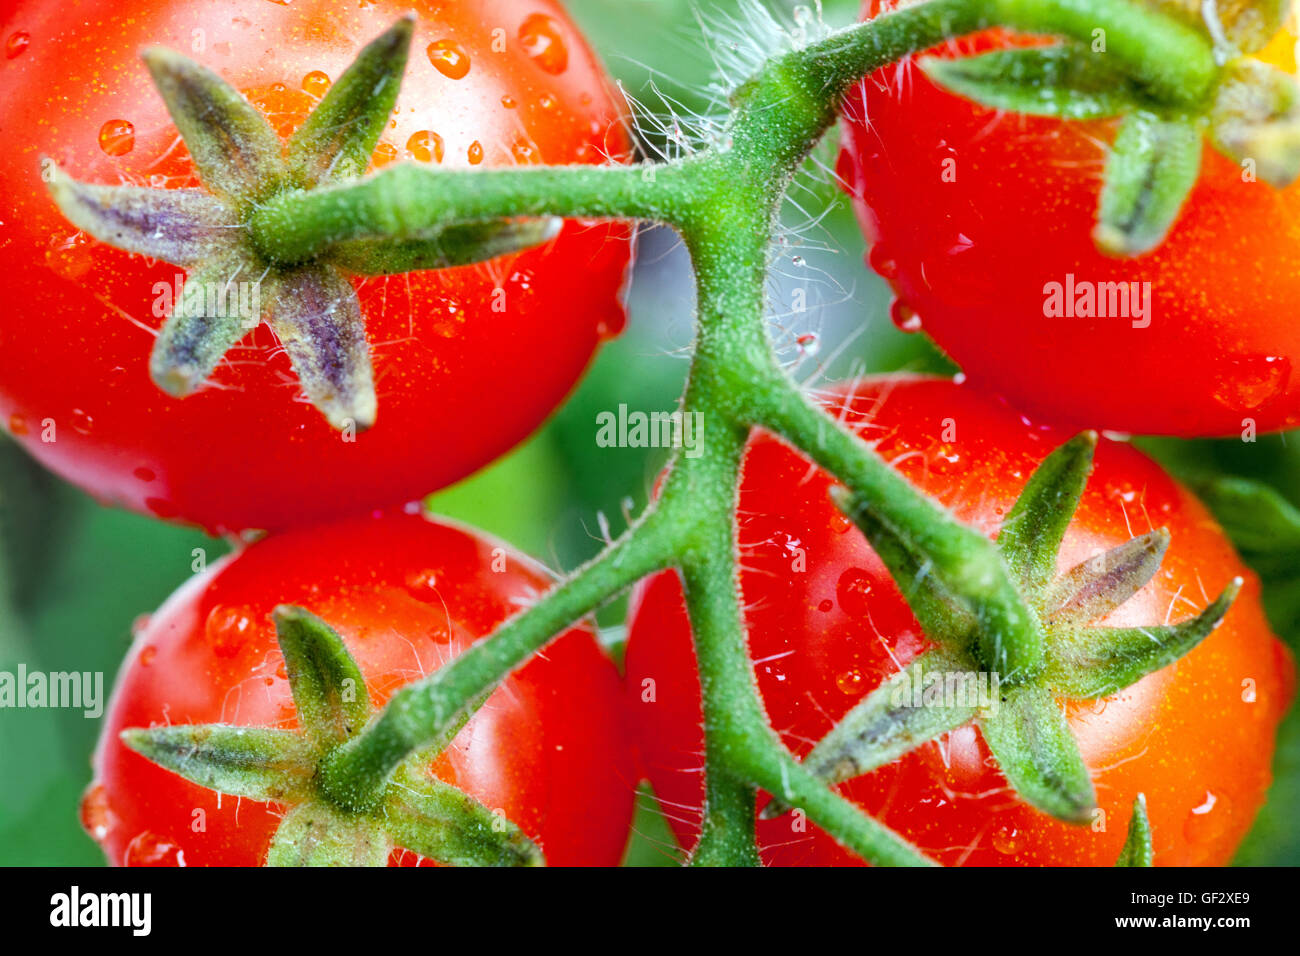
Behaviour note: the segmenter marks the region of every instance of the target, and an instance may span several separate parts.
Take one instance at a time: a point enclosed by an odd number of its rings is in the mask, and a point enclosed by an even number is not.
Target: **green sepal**
[[[1281,28],[1289,12],[1291,0],[1216,0],[1208,4],[1203,0],[1141,0],[1144,4],[1199,30],[1219,46],[1225,44],[1239,52],[1251,52],[1263,48]],[[1207,15],[1213,18],[1213,23],[1207,21]]]
[[[1256,178],[1277,188],[1286,188],[1300,176],[1300,87],[1295,76],[1259,61],[1242,58],[1226,66],[1215,94],[1215,103],[1209,114],[1209,138],[1217,150],[1238,163],[1252,162]]]
[[[1065,716],[1052,693],[1041,685],[1035,684],[1011,689],[1003,695],[1001,705],[995,712],[980,716],[979,722],[984,738],[1003,773],[1020,798],[1041,811],[1066,822],[1087,823],[1097,806],[1094,786]]]
[[[218,724],[199,724],[123,730],[120,737],[126,746],[164,768],[200,786],[222,793],[263,801],[284,802],[302,799],[310,790],[314,765],[302,737],[292,732],[264,728],[236,727]]]
[[[949,731],[966,724],[976,717],[979,708],[966,701],[948,706],[944,700],[927,702],[925,696],[917,701],[914,691],[918,682],[924,684],[924,674],[954,675],[975,672],[975,665],[967,655],[936,648],[916,658],[910,664],[869,694],[849,711],[803,760],[803,766],[828,784],[834,784],[860,776],[888,763]],[[760,815],[765,819],[776,817],[790,807],[774,797]]]
[[[399,771],[386,791],[382,813],[385,828],[395,844],[439,863],[463,866],[543,866],[546,862],[540,849],[518,826],[501,814],[493,812],[459,789],[408,768]]]
[[[1152,832],[1146,808],[1146,799],[1144,794],[1138,794],[1134,802],[1125,843],[1115,864],[1116,867],[1153,867],[1153,858]]]
[[[1137,256],[1150,251],[1162,242],[1180,213],[1183,203],[1198,179],[1201,163],[1203,122],[1195,117],[1162,118],[1152,113],[1139,111],[1127,115],[1121,123],[1106,166],[1094,237],[1101,250],[1120,256]]]
[[[209,260],[191,268],[179,297],[154,342],[149,363],[150,376],[157,386],[174,397],[183,397],[192,393],[204,383],[228,350],[261,322],[260,294],[256,314],[242,315],[240,283],[252,283],[260,293],[263,268],[236,252],[226,257]]]
[[[932,641],[952,647],[965,647],[975,626],[974,616],[948,593],[900,537],[881,520],[865,502],[857,502],[847,490],[836,486],[831,492],[832,499],[838,508],[858,526],[894,580],[926,635]]]
[[[47,187],[60,211],[73,225],[100,240],[118,248],[183,267],[230,255],[240,244],[242,237],[236,212],[227,202],[200,189],[165,190],[131,186],[111,186],[93,185],[75,180],[56,166],[49,166],[52,172]]]
[[[269,848],[265,865],[271,867],[294,867],[312,866],[385,867],[392,848],[387,836],[371,817],[344,814],[321,802],[309,801],[291,808],[282,820]]]
[[[1081,120],[1110,117],[1132,111],[1143,101],[1139,89],[1110,66],[1104,54],[1092,52],[1083,45],[1070,43],[1049,46],[1002,50],[961,58],[925,57],[919,65],[934,82],[960,95],[992,108],[1018,113]]]
[[[1227,613],[1242,584],[1239,577],[1230,582],[1218,599],[1195,617],[1175,625],[1123,628],[1054,629],[1043,680],[1058,693],[1073,699],[1092,699],[1110,695],[1175,662],[1188,653],[1217,627]]]
[[[141,54],[205,185],[213,192],[250,204],[267,198],[282,184],[284,171],[279,138],[258,110],[214,72],[173,51],[154,46]]]
[[[289,173],[296,185],[305,188],[357,177],[365,173],[372,155],[396,102],[407,61],[415,21],[414,14],[407,14],[365,47],[339,78],[289,141],[288,152]]]
[[[360,302],[351,283],[330,264],[308,263],[269,276],[270,290],[266,319],[287,352],[300,383],[309,400],[336,429],[366,430],[374,423],[378,409],[369,350]]]
[[[1055,580],[1049,587],[1043,601],[1048,628],[1081,627],[1104,616],[1127,601],[1149,582],[1158,570],[1170,541],[1167,529],[1158,529],[1127,541],[1072,568]]]
[[[363,728],[371,715],[371,707],[363,675],[339,635],[321,619],[300,607],[280,605],[273,612],[279,646],[283,655],[299,721],[309,739],[318,746],[334,745],[350,738]]]
[[[1036,468],[1004,520],[997,541],[1003,559],[1019,585],[1031,601],[1036,601],[1056,573],[1057,555],[1066,530],[1073,518],[1091,469],[1098,438],[1096,432],[1086,430],[1058,447]]]
[[[389,240],[368,239],[343,241],[331,246],[326,257],[331,262],[348,271],[363,275],[385,275],[466,265],[521,251],[551,240],[561,231],[563,220],[551,217],[537,220],[506,220],[466,223],[449,226],[430,238]]]
[[[1192,483],[1193,489],[1214,515],[1239,550],[1256,555],[1294,555],[1300,551],[1300,510],[1275,490],[1267,485],[1250,479],[1233,476],[1221,476]]]

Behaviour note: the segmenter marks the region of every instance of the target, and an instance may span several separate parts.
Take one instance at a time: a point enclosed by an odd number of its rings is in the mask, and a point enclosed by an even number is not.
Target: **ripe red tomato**
[[[1088,486],[1059,556],[1062,570],[1154,527],[1167,527],[1173,536],[1161,570],[1138,594],[1098,623],[1119,626],[1180,620],[1202,609],[1237,574],[1247,582],[1221,626],[1182,660],[1099,702],[1067,702],[1069,720],[1096,785],[1105,829],[1061,823],[1023,804],[1010,790],[976,727],[965,726],[841,787],[841,793],[947,865],[1113,864],[1125,839],[1131,806],[1138,792],[1146,794],[1158,864],[1225,864],[1248,828],[1270,781],[1275,729],[1294,691],[1294,669],[1286,649],[1270,632],[1259,603],[1259,586],[1202,506],[1151,461],[1126,445],[1103,440]],[[738,505],[742,589],[750,653],[770,722],[797,757],[806,754],[860,699],[930,646],[899,591],[861,533],[832,505],[829,477],[772,436],[762,435],[748,447]],[[1035,466],[1070,433],[1029,425],[1007,407],[948,380],[887,377],[862,380],[825,395],[825,402],[913,482],[987,534],[994,534]],[[700,690],[678,578],[668,571],[646,583],[635,599],[627,653],[627,683],[634,728],[645,771],[685,847],[696,840],[703,797]],[[857,859],[817,828],[790,814],[758,824],[761,857],[770,864],[846,864]]]
[[[397,109],[373,156],[373,167],[405,159],[460,167],[522,163],[598,163],[629,152],[624,118],[591,51],[555,0],[455,2],[389,0],[341,5],[323,0],[241,0],[199,5],[181,0],[24,0],[6,6],[0,36],[0,134],[10,146],[0,156],[0,296],[8,305],[0,326],[0,422],[47,466],[106,501],[219,530],[279,527],[413,499],[461,478],[507,450],[534,429],[571,389],[602,338],[619,332],[623,320],[621,292],[630,250],[624,225],[571,223],[547,246],[469,267],[357,280],[372,353],[379,409],[375,426],[348,443],[303,399],[287,357],[265,325],[252,332],[226,357],[204,390],[178,401],[150,381],[148,356],[180,270],[91,240],[62,219],[41,182],[38,158],[47,155],[85,182],[183,187],[197,185],[192,165],[138,54],[147,44],[168,46],[212,68],[248,95],[287,137],[364,45],[413,7],[419,18]]]
[[[1243,181],[1243,168],[1206,146],[1201,176],[1165,243],[1139,259],[1112,258],[1099,251],[1091,238],[1113,121],[1083,123],[997,112],[939,88],[909,58],[868,77],[846,100],[841,174],[872,246],[869,263],[892,284],[899,297],[894,319],[907,329],[923,328],[978,384],[1006,395],[1025,410],[1060,422],[1139,433],[1179,435],[1237,435],[1252,424],[1259,431],[1300,427],[1300,327],[1290,319],[1300,286],[1293,263],[1300,246],[1300,184],[1281,191],[1261,182]],[[981,52],[1022,41],[995,31],[933,51],[945,56]],[[1294,36],[1285,33],[1260,55],[1294,73]],[[1108,283],[1139,283],[1135,303],[1149,282],[1150,303],[1143,311],[1110,294]],[[1105,317],[1081,317],[1087,306],[1066,310],[1065,299],[1079,303],[1090,294],[1105,298]],[[892,1],[868,0],[867,14],[894,7]]]
[[[270,613],[278,603],[300,604],[337,630],[360,667],[376,712],[399,687],[437,670],[547,588],[548,576],[537,564],[483,536],[413,513],[351,520],[263,539],[189,580],[140,628],[118,679],[94,761],[95,779],[83,802],[83,823],[115,865],[260,865],[285,808],[218,794],[175,775],[129,749],[118,738],[125,728],[212,722],[293,729],[298,721]],[[566,633],[502,684],[431,767],[432,773],[512,820],[539,844],[551,865],[613,865],[619,861],[629,830],[635,781],[624,729],[618,674],[585,625]],[[390,862],[416,863],[414,854],[395,850]]]

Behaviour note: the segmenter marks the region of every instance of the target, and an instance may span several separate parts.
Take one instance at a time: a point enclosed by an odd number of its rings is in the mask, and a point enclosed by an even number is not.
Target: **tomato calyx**
[[[1065,822],[1090,823],[1098,805],[1094,787],[1059,701],[1098,699],[1115,693],[1184,656],[1220,624],[1243,582],[1236,577],[1202,613],[1176,624],[1139,627],[1095,627],[1093,623],[1134,596],[1157,572],[1171,538],[1163,529],[1139,536],[1059,574],[1057,555],[1091,470],[1098,435],[1087,431],[1059,447],[1039,465],[1005,519],[997,540],[998,550],[1025,602],[1041,620],[1046,640],[1042,664],[1032,673],[1000,674],[983,652],[980,623],[966,603],[938,586],[910,543],[877,515],[870,503],[835,488],[835,502],[861,529],[901,590],[933,648],[917,657],[852,708],[804,759],[804,766],[828,783],[839,783],[871,771],[948,732],[974,722],[1008,781],[1024,802]],[[770,819],[790,808],[776,796],[761,814]],[[979,694],[978,686],[991,687],[992,693]]]
[[[1116,867],[1148,868],[1153,866],[1154,855],[1151,825],[1147,811],[1145,794],[1139,793],[1135,799],[1125,842],[1115,864]]]
[[[186,285],[157,337],[150,361],[151,377],[161,389],[179,399],[202,387],[226,352],[263,320],[272,328],[285,349],[306,396],[336,430],[364,431],[376,421],[377,405],[369,347],[360,302],[348,274],[379,275],[468,264],[526,248],[554,237],[560,221],[553,219],[450,224],[414,239],[339,242],[312,261],[282,262],[262,253],[247,224],[258,205],[286,192],[326,189],[363,176],[397,99],[414,29],[415,17],[408,14],[365,47],[285,144],[256,107],[214,72],[173,51],[153,47],[142,55],[192,158],[204,189],[161,189],[83,184],[50,164],[46,176],[53,201],[72,224],[108,244],[187,269]],[[232,303],[230,289],[256,287],[255,298],[241,292]]]
[[[177,725],[122,731],[122,742],[146,758],[200,786],[249,799],[290,805],[268,851],[266,866],[385,865],[392,850],[398,846],[440,863],[464,865],[545,865],[541,851],[518,826],[461,791],[430,776],[428,762],[455,736],[409,756],[394,772],[372,811],[356,812],[333,803],[318,784],[319,768],[340,746],[363,731],[374,712],[359,668],[336,631],[303,608],[281,605],[272,614],[301,729],[297,731],[223,725]]]
[[[1221,70],[1212,91],[1189,102],[1165,102],[1118,69],[1106,54],[1104,37],[1089,46],[1077,41],[997,50],[964,58],[929,56],[918,61],[921,68],[936,84],[993,109],[1071,120],[1121,120],[1107,162],[1093,236],[1100,250],[1118,256],[1141,256],[1161,244],[1178,218],[1185,201],[1199,177],[1204,139],[1260,180],[1280,189],[1300,178],[1300,89],[1295,76],[1247,55],[1263,48],[1283,27],[1289,4],[1275,0],[1220,5],[1191,0],[1149,0],[1149,4],[1170,18],[1170,29],[1194,28],[1213,43]]]

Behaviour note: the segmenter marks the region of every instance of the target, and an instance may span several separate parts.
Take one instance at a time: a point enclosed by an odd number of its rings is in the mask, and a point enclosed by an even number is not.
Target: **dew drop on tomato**
[[[834,602],[830,599],[824,599],[817,606],[818,611],[824,613],[828,613],[834,609]]]
[[[458,80],[466,76],[470,69],[470,58],[460,46],[451,40],[440,40],[430,43],[427,49],[428,58],[434,67],[443,75],[450,79]]]
[[[138,658],[140,666],[147,667],[153,664],[157,656],[157,648],[151,645],[143,648]]]
[[[142,466],[133,470],[134,477],[143,482],[149,483],[156,480],[156,474],[152,469]]]
[[[388,165],[397,159],[398,151],[396,147],[389,143],[385,142],[379,142],[376,147],[372,159],[372,164],[375,169],[379,169]]]
[[[87,833],[95,840],[101,842],[105,840],[114,828],[117,822],[110,805],[106,788],[102,784],[96,783],[87,789],[82,798],[79,809],[80,822]]]
[[[144,831],[136,836],[126,848],[123,861],[125,866],[176,867],[186,866],[183,850],[174,843],[149,831]]]
[[[871,578],[865,570],[855,567],[846,569],[839,577],[836,587],[836,597],[841,608],[850,615],[856,617],[867,617],[870,608]]]
[[[890,306],[890,318],[894,325],[903,332],[914,333],[921,331],[922,327],[922,321],[916,311],[899,299],[895,299]]]
[[[892,255],[883,244],[878,244],[872,246],[867,255],[867,263],[877,274],[886,279],[893,279],[897,277],[898,271],[898,264]]]
[[[862,673],[856,669],[852,669],[837,676],[835,682],[836,686],[842,693],[852,696],[860,694],[864,686],[864,679]]]
[[[568,64],[568,51],[558,22],[545,14],[535,13],[527,17],[520,26],[518,35],[520,41],[529,57],[544,71],[553,75],[558,75],[564,72]]]
[[[427,163],[441,163],[444,157],[444,143],[440,135],[433,131],[423,130],[412,134],[406,145],[407,152],[417,161]]]
[[[475,140],[470,145],[467,151],[467,157],[470,164],[475,165],[479,164],[483,161],[484,155],[483,147],[479,141]]]
[[[28,428],[26,420],[24,416],[15,412],[8,418],[8,430],[12,435],[20,437],[28,434]]]
[[[108,121],[101,126],[98,136],[98,143],[102,151],[107,155],[116,157],[126,155],[133,150],[135,143],[135,129],[133,124],[129,121],[121,119],[114,119]]]
[[[323,71],[315,70],[306,74],[302,81],[302,89],[309,94],[318,98],[323,97],[328,90],[331,82],[329,76]]]
[[[247,643],[252,635],[253,622],[247,608],[217,604],[209,613],[205,623],[204,634],[216,657],[234,658]]]
[[[16,31],[9,36],[6,41],[5,50],[7,59],[15,59],[27,50],[31,41],[30,34],[25,31]]]
[[[1239,358],[1232,361],[1217,383],[1213,394],[1217,401],[1234,412],[1250,412],[1260,409],[1287,389],[1291,372],[1291,361],[1285,357],[1277,356],[1259,355]]]
[[[517,105],[517,101],[511,96],[508,94],[501,97],[501,105],[507,109],[514,109]]]
[[[991,837],[991,842],[994,848],[998,853],[1009,856],[1015,854],[1019,848],[1020,842],[1020,833],[1014,825],[1004,824],[995,830]]]

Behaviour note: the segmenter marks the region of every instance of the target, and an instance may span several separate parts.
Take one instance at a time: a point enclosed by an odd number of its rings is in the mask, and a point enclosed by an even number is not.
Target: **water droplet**
[[[82,409],[73,409],[71,415],[71,426],[77,432],[83,435],[88,435],[91,431],[93,427],[93,420],[91,416]]]
[[[483,161],[484,155],[483,147],[479,141],[475,140],[469,147],[467,153],[468,160],[470,164],[475,165],[479,164]]]
[[[1004,824],[992,833],[991,842],[997,852],[1004,855],[1012,855],[1018,851],[1021,836],[1017,828],[1010,824]]]
[[[470,59],[461,47],[452,40],[439,40],[431,43],[427,49],[427,54],[433,66],[441,73],[450,79],[457,80],[466,76],[470,68]]]
[[[396,147],[389,143],[380,141],[376,146],[372,161],[372,166],[376,169],[380,169],[388,165],[397,159],[398,151]]]
[[[439,600],[436,572],[430,568],[408,573],[404,582],[407,589],[412,595],[423,601]]]
[[[131,626],[131,633],[133,637],[137,637],[149,627],[152,619],[151,615],[147,613],[143,613],[136,616],[133,620]]]
[[[54,241],[46,253],[46,261],[51,270],[63,278],[73,280],[78,279],[85,275],[93,266],[93,254],[88,237],[83,233],[78,233]]]
[[[840,575],[836,587],[836,597],[841,608],[851,616],[864,617],[869,613],[872,582],[870,575],[862,568],[848,568]]]
[[[837,533],[842,534],[847,532],[854,526],[851,520],[846,516],[836,507],[832,512],[829,523],[832,529]]]
[[[512,154],[517,161],[521,163],[531,163],[536,161],[536,153],[532,145],[527,141],[520,139],[515,142],[512,146]]]
[[[302,81],[302,89],[309,94],[317,98],[323,97],[330,87],[331,81],[328,75],[324,71],[315,70],[306,74]]]
[[[909,333],[919,332],[922,327],[922,321],[919,315],[909,306],[905,304],[899,299],[895,299],[890,305],[890,316],[893,323],[899,330]]]
[[[205,637],[211,646],[216,657],[229,658],[236,656],[252,637],[253,622],[247,607],[219,604],[211,609],[205,623]]]
[[[543,109],[550,110],[555,106],[556,100],[551,94],[545,94],[539,98],[539,104]]]
[[[123,864],[130,867],[150,866],[155,867],[185,866],[183,850],[173,842],[148,831],[144,831],[136,836],[126,848]]]
[[[1215,842],[1225,837],[1233,822],[1231,802],[1223,792],[1217,793],[1207,790],[1201,803],[1190,810],[1184,824],[1184,834],[1189,842],[1203,844]]]
[[[30,34],[25,31],[16,31],[7,38],[5,49],[7,59],[15,59],[28,49],[31,41]]]
[[[518,103],[513,96],[506,94],[501,97],[501,103],[504,108],[509,109],[514,109]]]
[[[117,820],[111,809],[106,788],[101,783],[94,783],[83,795],[79,809],[80,822],[88,834],[98,842],[104,841],[116,825]]]
[[[103,152],[111,156],[122,156],[132,151],[135,144],[135,129],[132,123],[126,120],[114,119],[108,121],[101,126],[98,136],[98,143]]]
[[[1287,387],[1291,372],[1291,362],[1287,357],[1258,355],[1234,359],[1219,379],[1213,395],[1219,402],[1234,412],[1247,412],[1260,409],[1281,394]]]
[[[929,458],[929,467],[932,472],[938,474],[949,474],[961,467],[961,458],[958,449],[951,444],[943,443],[936,448]]]
[[[837,676],[835,682],[838,689],[843,693],[847,695],[855,695],[860,694],[863,688],[864,677],[859,670],[853,669]]]
[[[800,255],[796,255],[792,257],[792,264],[797,267],[801,267],[805,265],[806,261],[804,257]]]
[[[153,664],[157,656],[157,648],[151,645],[143,647],[137,660],[141,666],[147,667]]]
[[[426,131],[415,132],[408,140],[406,148],[415,160],[426,163],[434,162],[441,163],[444,157],[444,143],[440,135],[432,131]]]
[[[156,478],[155,472],[147,467],[141,466],[134,469],[133,474],[138,480],[145,482],[153,482]]]
[[[527,17],[520,26],[518,35],[520,41],[529,57],[544,71],[553,75],[560,75],[568,66],[568,53],[559,23],[553,18],[541,13],[534,13]]]
[[[824,613],[828,613],[834,609],[834,602],[830,599],[824,599],[817,606],[818,611]]]
[[[8,420],[8,429],[11,434],[18,437],[25,436],[28,432],[28,427],[25,417],[17,413],[13,413]]]

